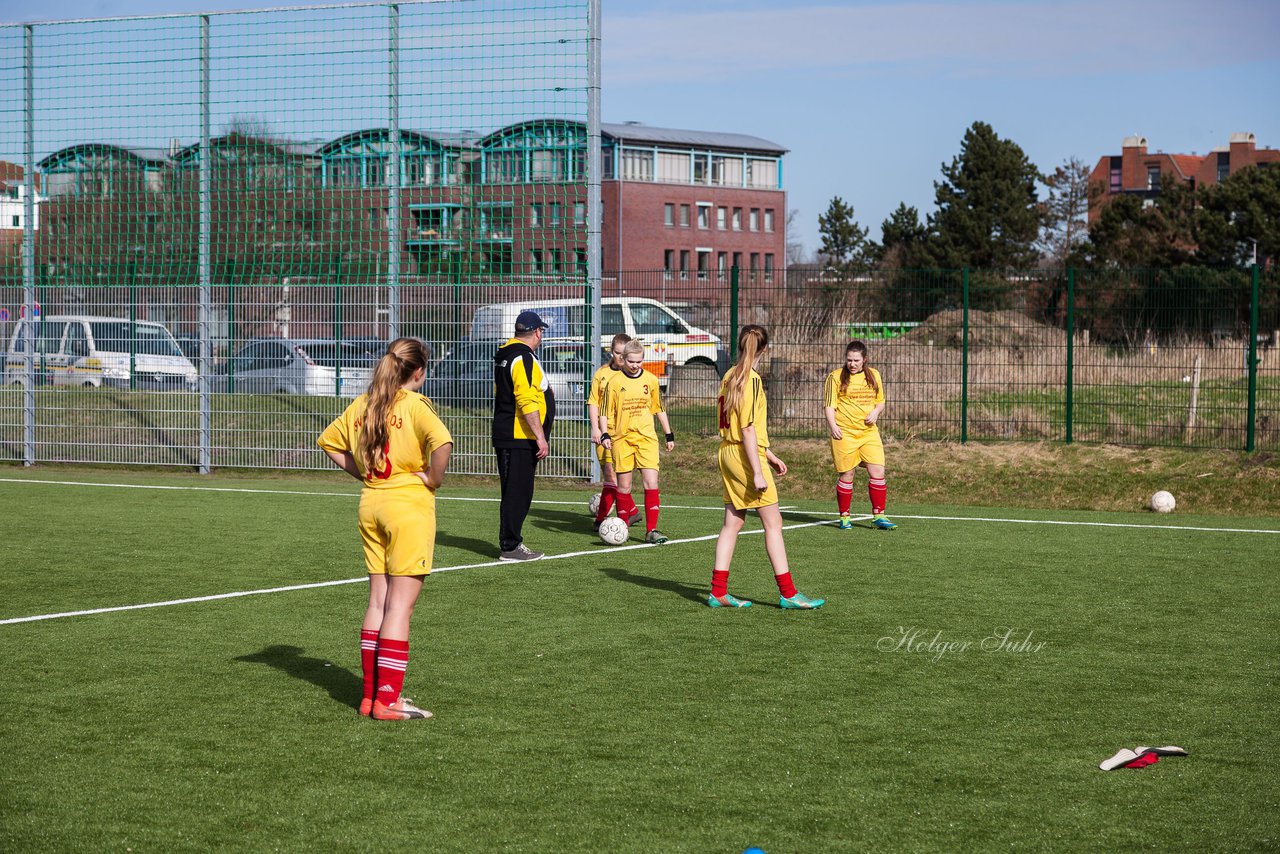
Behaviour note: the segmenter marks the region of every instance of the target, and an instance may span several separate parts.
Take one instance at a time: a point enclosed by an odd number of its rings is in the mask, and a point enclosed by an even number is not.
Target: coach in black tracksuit
[[[520,313],[515,322],[515,336],[500,348],[495,356],[495,393],[492,438],[501,485],[500,528],[499,535],[500,561],[536,560],[544,553],[531,550],[522,541],[522,527],[532,501],[536,463],[549,454],[548,439],[554,418],[554,396],[535,353],[548,326],[536,312],[527,310]]]

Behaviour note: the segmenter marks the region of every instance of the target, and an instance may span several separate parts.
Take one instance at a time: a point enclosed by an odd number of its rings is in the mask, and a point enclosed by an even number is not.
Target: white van
[[[66,386],[132,388],[150,390],[196,390],[198,383],[197,369],[182,352],[169,330],[161,324],[147,321],[136,321],[132,326],[127,318],[81,315],[57,315],[37,319],[35,333],[35,367],[37,383]],[[28,321],[22,320],[17,325],[5,353],[4,384],[26,384],[24,345]],[[135,376],[131,379],[131,357]]]
[[[645,345],[645,368],[664,379],[669,365],[706,365],[715,367],[721,375],[727,367],[727,354],[717,336],[691,325],[670,308],[657,300],[637,297],[603,297],[602,301],[601,348],[607,351],[613,335],[624,332]],[[531,308],[549,325],[546,338],[582,340],[586,312],[582,301],[570,299],[530,300],[487,305],[477,309],[472,321],[470,341],[505,340],[512,336],[516,318],[521,311]]]

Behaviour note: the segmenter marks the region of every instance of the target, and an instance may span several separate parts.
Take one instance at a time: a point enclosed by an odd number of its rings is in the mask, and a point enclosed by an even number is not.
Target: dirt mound
[[[1018,312],[1009,310],[987,311],[970,309],[969,314],[969,345],[971,349],[1041,347],[1064,343],[1064,333],[1055,327],[1040,323]],[[960,349],[964,344],[963,322],[965,313],[961,310],[949,310],[935,313],[900,339],[922,344],[932,341],[934,346]]]

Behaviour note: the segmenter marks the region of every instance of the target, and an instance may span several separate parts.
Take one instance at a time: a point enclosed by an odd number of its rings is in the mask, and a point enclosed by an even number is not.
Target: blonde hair
[[[367,477],[386,468],[386,449],[389,437],[387,421],[401,389],[417,370],[426,368],[429,358],[426,345],[414,338],[399,338],[389,344],[387,351],[376,364],[366,397],[366,410],[362,426],[358,435],[356,454]]]
[[[642,342],[629,339],[624,346],[623,353],[624,357],[637,353],[643,355],[644,351],[644,346]]]
[[[841,371],[840,394],[845,394],[853,374],[848,368],[847,357],[850,352],[858,352],[863,358],[863,371],[866,383],[875,393],[880,391],[873,372],[868,369],[868,346],[860,340],[853,340],[846,346],[846,361]]]
[[[726,372],[725,381],[724,408],[726,412],[735,411],[740,406],[745,394],[746,386],[756,360],[768,347],[769,339],[767,330],[760,325],[750,324],[742,328],[738,337],[738,359],[735,365]]]

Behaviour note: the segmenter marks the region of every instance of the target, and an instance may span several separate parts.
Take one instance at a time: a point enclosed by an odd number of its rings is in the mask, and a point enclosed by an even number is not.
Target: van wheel
[[[86,381],[81,384],[85,388],[93,388],[96,386],[90,381]]]
[[[695,357],[686,362],[686,366],[699,366],[708,367],[714,369],[715,365],[712,361],[704,357]]]

